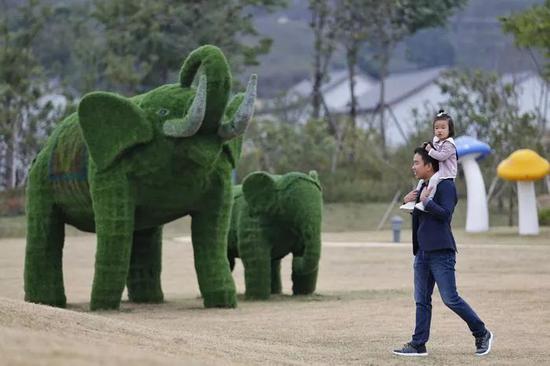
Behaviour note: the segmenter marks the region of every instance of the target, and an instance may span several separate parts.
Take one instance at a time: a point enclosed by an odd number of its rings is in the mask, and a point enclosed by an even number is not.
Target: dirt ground
[[[136,305],[123,301],[120,311],[90,312],[88,308],[93,272],[95,236],[67,237],[64,254],[64,272],[68,309],[58,309],[23,302],[23,281],[24,239],[5,239],[0,241],[0,365],[172,365],[238,365],[261,364],[306,365],[505,365],[550,365],[550,235],[537,243],[499,244],[493,241],[482,243],[460,243],[457,259],[457,280],[461,296],[471,304],[495,335],[493,353],[483,358],[474,357],[474,343],[466,325],[443,304],[435,291],[431,339],[428,345],[429,357],[421,359],[405,359],[392,355],[391,350],[409,340],[414,323],[414,304],[412,296],[412,258],[410,244],[375,243],[368,232],[360,233],[333,233],[324,235],[321,267],[316,296],[290,297],[290,258],[283,259],[284,294],[262,302],[245,302],[240,295],[239,307],[233,310],[203,309],[194,272],[191,246],[187,238],[165,238],[163,253],[163,286],[166,302],[159,305]],[[234,273],[239,294],[245,292],[242,267],[239,262]]]

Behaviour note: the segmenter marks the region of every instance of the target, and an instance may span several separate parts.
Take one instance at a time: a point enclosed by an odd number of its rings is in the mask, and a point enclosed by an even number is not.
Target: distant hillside
[[[502,34],[498,17],[525,9],[544,0],[470,0],[467,6],[453,17],[445,29],[430,29],[424,30],[400,44],[392,61],[391,71],[399,71],[441,65],[459,66],[488,69],[503,72],[532,69],[533,63],[526,53],[515,48],[512,37]],[[250,69],[246,72],[258,72],[262,80],[261,97],[270,97],[284,92],[287,88],[311,74],[312,52],[312,33],[309,26],[310,16],[306,0],[290,0],[287,9],[271,14],[258,14],[256,24],[261,34],[272,38],[274,42],[271,53],[261,58],[262,65]],[[343,52],[338,52],[333,59],[334,67],[343,67],[345,62]],[[366,60],[368,55],[363,55]]]
[[[470,0],[467,6],[450,20],[446,28],[424,30],[406,40],[398,46],[391,64],[391,71],[400,71],[445,65],[482,68],[505,72],[529,69],[533,69],[533,63],[526,53],[515,48],[511,37],[502,34],[498,17],[522,10],[545,0]],[[240,77],[244,80],[250,72],[257,72],[261,79],[260,97],[270,97],[283,93],[291,86],[310,75],[312,71],[312,60],[313,40],[309,23],[311,19],[307,0],[287,0],[288,8],[270,14],[264,10],[255,12],[255,23],[260,34],[272,38],[273,42],[271,53],[260,58],[261,66],[246,69]],[[41,0],[45,3],[55,5],[88,3],[93,0]],[[333,68],[343,68],[345,64],[344,53],[340,51],[335,53],[333,60]],[[364,71],[372,69],[366,47],[361,56],[360,65]],[[28,0],[4,0],[3,5],[9,9]],[[60,37],[51,43],[44,43],[41,47],[50,47],[54,44],[62,42]],[[69,57],[67,52],[53,55],[54,58]]]

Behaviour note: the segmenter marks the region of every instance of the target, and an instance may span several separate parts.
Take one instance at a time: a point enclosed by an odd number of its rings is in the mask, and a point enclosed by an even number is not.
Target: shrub
[[[16,189],[8,190],[0,192],[0,216],[14,216],[23,215],[25,211],[25,203],[24,188],[18,188]]]
[[[550,208],[544,208],[539,210],[538,215],[540,225],[546,226],[550,226]]]

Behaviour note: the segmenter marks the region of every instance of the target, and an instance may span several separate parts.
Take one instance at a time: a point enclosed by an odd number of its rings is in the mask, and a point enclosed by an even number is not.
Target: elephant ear
[[[255,172],[248,175],[244,180],[242,186],[244,197],[250,208],[252,213],[262,213],[269,212],[276,204],[276,183],[273,177],[269,174],[265,172]]]
[[[311,178],[316,181],[319,182],[319,179],[318,174],[316,170],[313,170],[309,171],[309,174],[310,178]]]
[[[308,176],[316,182],[319,189],[321,189],[321,185],[318,174],[316,170],[310,170]]]
[[[127,149],[137,144],[148,142],[153,139],[153,130],[143,110],[126,98],[116,94],[104,92],[93,92],[84,96],[78,107],[78,113],[79,121],[85,141],[92,159],[100,171],[110,166],[115,160],[120,155]]]

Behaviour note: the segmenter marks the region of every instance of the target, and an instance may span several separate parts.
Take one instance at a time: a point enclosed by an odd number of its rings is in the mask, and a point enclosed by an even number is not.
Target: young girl
[[[438,182],[444,179],[455,179],[457,174],[457,155],[456,148],[453,137],[454,135],[454,124],[452,118],[443,110],[440,109],[433,121],[433,128],[434,136],[431,143],[424,143],[424,147],[430,156],[439,161],[439,170],[431,178],[428,185],[428,189],[431,189],[429,196],[430,199],[435,195]],[[406,210],[412,210],[416,207],[420,210],[424,211],[424,206],[422,202],[415,203],[409,202],[399,208]],[[420,190],[424,180],[420,180],[416,188],[416,192]]]

